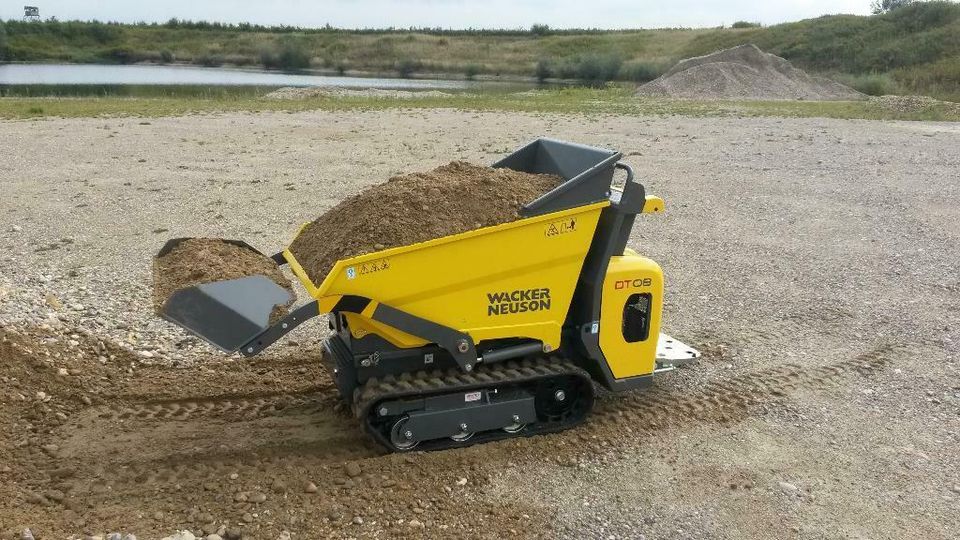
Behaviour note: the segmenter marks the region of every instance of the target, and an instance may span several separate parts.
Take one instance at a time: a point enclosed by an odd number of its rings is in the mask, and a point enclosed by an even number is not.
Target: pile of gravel
[[[827,78],[812,76],[794,67],[785,59],[762,51],[754,45],[747,44],[684,60],[677,64],[661,77],[640,87],[636,94],[644,96],[695,99],[766,100],[857,100],[866,99],[864,95],[851,88]]]
[[[922,112],[929,109],[936,108],[942,108],[955,114],[960,114],[960,103],[951,102],[939,100],[926,96],[911,96],[885,95],[870,98],[870,103],[893,112],[908,114]]]

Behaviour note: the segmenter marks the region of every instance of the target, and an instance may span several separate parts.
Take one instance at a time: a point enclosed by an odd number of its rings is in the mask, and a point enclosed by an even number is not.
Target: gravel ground
[[[152,119],[85,119],[2,122],[0,176],[4,208],[0,222],[0,324],[27,323],[52,331],[77,332],[124,344],[145,364],[190,365],[211,357],[210,349],[154,317],[149,293],[151,256],[172,236],[215,236],[244,239],[268,253],[281,249],[303,223],[366,186],[400,173],[429,169],[457,158],[486,164],[538,135],[621,149],[648,189],[666,200],[667,214],[638,218],[631,246],[661,263],[667,275],[666,331],[707,352],[702,363],[661,377],[655,391],[602,398],[596,419],[568,434],[447,453],[449,460],[419,456],[455,479],[460,459],[487,469],[488,481],[474,489],[479,500],[523,505],[534,516],[550,515],[550,531],[512,526],[517,535],[581,538],[957,538],[960,521],[960,380],[957,361],[960,338],[960,209],[960,128],[953,124],[784,119],[725,119],[556,116],[426,111],[241,114]],[[323,335],[317,322],[291,335],[299,346],[313,349]],[[346,536],[378,534],[360,524]]]

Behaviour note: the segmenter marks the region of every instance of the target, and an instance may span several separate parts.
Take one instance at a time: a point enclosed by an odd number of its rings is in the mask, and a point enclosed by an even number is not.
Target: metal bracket
[[[416,316],[383,303],[378,303],[371,316],[374,320],[438,345],[450,353],[461,369],[467,372],[472,371],[477,361],[477,354],[474,341],[469,335],[454,329]],[[356,295],[344,295],[330,312],[334,313],[341,312],[359,313],[363,312],[372,300],[368,298]]]
[[[277,341],[298,326],[307,320],[319,314],[318,302],[316,300],[299,307],[290,313],[246,344],[240,349],[241,353],[246,356],[254,356]]]
[[[656,360],[658,367],[658,372],[663,371],[669,371],[682,365],[694,362],[701,356],[700,352],[671,337],[671,336],[661,333],[658,337]]]

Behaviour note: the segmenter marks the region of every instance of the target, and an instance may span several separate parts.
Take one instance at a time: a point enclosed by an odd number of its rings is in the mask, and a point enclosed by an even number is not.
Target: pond
[[[329,76],[242,69],[160,65],[102,65],[80,64],[0,64],[0,85],[163,85],[258,86],[328,86],[363,89],[372,88],[410,90],[436,90],[451,91],[502,88],[506,89],[531,88],[534,84],[456,80]]]

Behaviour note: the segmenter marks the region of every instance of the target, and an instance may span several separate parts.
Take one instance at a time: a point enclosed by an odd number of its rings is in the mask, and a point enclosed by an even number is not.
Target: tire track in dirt
[[[674,389],[657,388],[599,401],[592,418],[583,428],[594,433],[603,432],[609,426],[620,426],[627,422],[633,429],[652,431],[674,424],[692,421],[728,421],[748,415],[751,406],[782,398],[799,389],[818,390],[838,386],[851,376],[867,376],[884,368],[891,360],[895,350],[890,345],[881,345],[848,361],[814,367],[805,367],[795,364],[785,364],[748,373],[738,378],[710,382],[700,389],[685,395],[678,395]]]
[[[232,416],[252,418],[282,414],[292,408],[315,410],[329,406],[334,407],[337,401],[336,396],[324,395],[319,385],[299,392],[274,392],[250,394],[229,394],[218,396],[161,400],[154,400],[143,403],[131,403],[102,406],[96,416],[103,420],[122,420],[135,418],[144,420],[159,419],[187,420],[195,417]]]
[[[311,390],[289,395],[282,393],[239,399],[235,396],[185,399],[93,410],[74,424],[60,435],[67,456],[74,447],[69,440],[88,440],[91,435],[106,431],[115,431],[113,452],[74,453],[77,462],[87,464],[81,475],[110,482],[114,492],[146,485],[200,483],[219,480],[232,473],[253,475],[264,470],[264,464],[276,460],[292,460],[309,467],[324,465],[337,467],[350,460],[376,458],[384,454],[359,427],[336,395]],[[893,349],[885,345],[845,362],[809,368],[794,364],[786,364],[745,374],[738,378],[711,382],[691,393],[679,394],[677,389],[655,388],[600,400],[590,419],[573,432],[616,444],[622,436],[624,425],[641,432],[652,432],[669,426],[695,422],[733,421],[749,415],[753,406],[775,401],[801,389],[816,390],[839,386],[851,376],[865,376],[883,368],[890,360]],[[145,452],[129,453],[121,449],[139,447],[153,440],[158,447]],[[521,446],[538,445],[538,437],[522,441]],[[215,434],[215,441],[203,441],[203,435]],[[173,446],[161,442],[173,439]],[[491,449],[492,460],[498,450]]]

